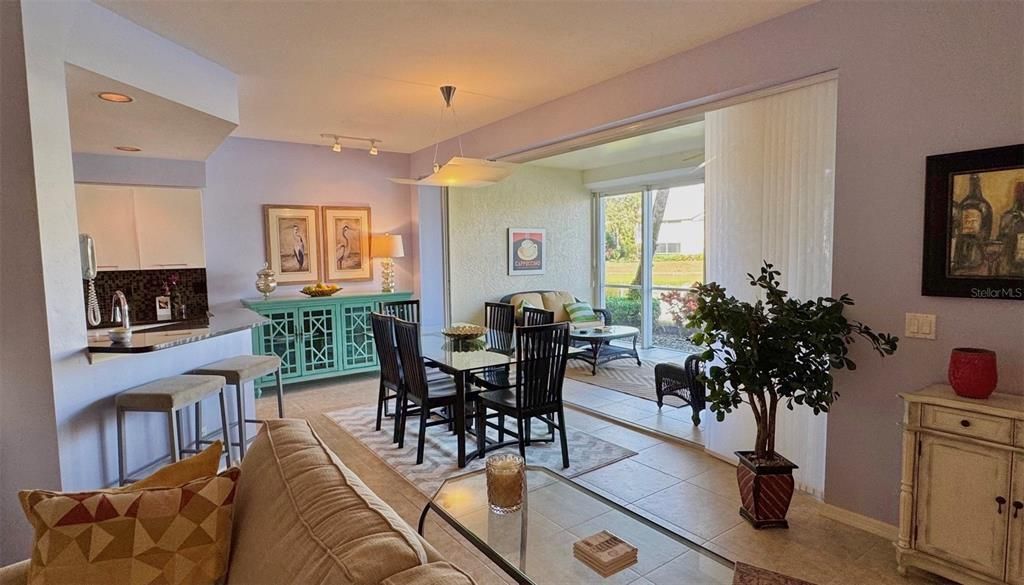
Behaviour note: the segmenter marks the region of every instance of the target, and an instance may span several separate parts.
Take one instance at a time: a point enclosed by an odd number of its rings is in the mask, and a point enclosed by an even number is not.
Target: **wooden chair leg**
[[[486,408],[483,403],[478,401],[475,406],[476,410],[475,414],[477,447],[479,455],[482,456],[486,450],[486,433],[487,429],[486,418]]]
[[[224,388],[221,388],[219,395],[219,400],[221,420],[222,430],[222,435],[228,468],[233,465],[233,458],[231,452],[230,427],[229,427],[227,411],[227,403]]]
[[[168,438],[169,446],[172,462],[176,462],[180,460],[178,423],[181,421],[176,415],[177,411],[166,411],[166,415],[168,427]]]
[[[563,468],[569,468],[569,459],[567,441],[566,421],[565,420],[564,409],[560,407],[558,413],[559,424],[558,428],[560,436]],[[555,432],[553,428],[551,432]]]
[[[525,446],[531,446],[532,428],[532,420],[530,417],[526,417],[524,422],[525,432]]]
[[[126,447],[125,428],[125,410],[121,408],[117,408],[116,415],[117,437],[117,442],[119,465],[119,485],[124,487],[127,477]]]
[[[378,399],[376,417],[375,430],[380,431],[381,429],[384,405],[386,397],[386,389],[382,378],[379,385]]]
[[[404,448],[404,440],[406,432],[406,424],[408,416],[408,402],[403,392],[400,398],[401,403],[400,422],[398,432],[398,448]]]
[[[420,406],[420,424],[418,436],[417,453],[416,465],[422,464],[424,455],[426,430],[429,416],[429,410],[426,403],[425,403]]]
[[[504,442],[505,438],[505,414],[499,414],[498,421],[499,428],[498,431],[498,443]]]

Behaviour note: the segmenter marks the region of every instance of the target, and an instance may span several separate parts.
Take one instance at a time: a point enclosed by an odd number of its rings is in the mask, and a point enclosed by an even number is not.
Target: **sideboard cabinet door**
[[[375,303],[371,302],[352,304],[340,304],[342,333],[343,363],[344,369],[374,368],[377,364],[376,350],[374,346],[370,316],[374,309]]]
[[[1013,472],[1013,483],[1010,508],[1009,555],[1007,569],[1007,581],[1014,585],[1024,585],[1024,455],[1018,453],[1014,455]]]
[[[917,549],[999,579],[1004,578],[1008,521],[1012,516],[1010,485],[1011,454],[1006,451],[932,435],[923,435],[920,439],[919,481],[917,503]],[[1007,500],[1000,509],[997,498]]]
[[[299,325],[302,336],[302,371],[303,375],[321,374],[338,370],[340,366],[337,356],[336,323],[336,305],[322,305],[318,306],[303,307],[298,310]]]
[[[281,374],[283,379],[294,378],[301,375],[300,351],[299,337],[300,331],[296,311],[280,309],[260,312],[270,320],[256,329],[254,353],[258,355],[277,355],[281,360]],[[274,375],[269,375],[258,381],[257,385],[261,387],[274,384]]]

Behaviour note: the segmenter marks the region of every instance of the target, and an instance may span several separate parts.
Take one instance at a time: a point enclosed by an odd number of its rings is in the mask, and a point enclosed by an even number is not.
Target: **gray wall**
[[[396,260],[398,290],[411,291],[414,287],[414,267],[418,245],[412,231],[412,202],[409,188],[389,181],[390,177],[406,177],[408,172],[408,155],[383,152],[373,158],[363,151],[348,148],[337,154],[324,147],[230,137],[206,162],[207,185],[203,196],[204,222],[210,302],[214,304],[259,296],[254,287],[257,272],[265,261],[263,204],[371,206],[371,226],[374,233],[402,234],[406,257]],[[380,291],[380,262],[374,261],[373,281],[339,283],[348,291]],[[277,294],[296,294],[300,286],[279,287]]]
[[[962,345],[989,347],[999,354],[1000,389],[1024,394],[1024,302],[921,297],[920,293],[925,161],[926,155],[1024,142],[1024,4],[1017,2],[884,2],[824,1],[526,111],[462,136],[468,156],[486,156],[539,144],[671,106],[696,103],[710,96],[765,87],[838,67],[839,87],[835,217],[834,292],[848,292],[858,301],[849,314],[877,328],[902,335],[906,311],[937,314],[938,339],[934,341],[905,339],[897,356],[881,361],[861,345],[853,351],[859,369],[839,374],[836,387],[843,396],[829,415],[826,497],[829,503],[891,523],[897,520],[900,456],[900,393],[943,381],[950,348]],[[413,175],[429,170],[433,149],[413,154]],[[442,160],[457,149],[451,140],[440,148]]]

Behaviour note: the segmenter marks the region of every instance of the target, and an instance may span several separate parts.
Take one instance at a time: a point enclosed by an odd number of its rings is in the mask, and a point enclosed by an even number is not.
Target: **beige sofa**
[[[563,305],[580,300],[568,291],[533,290],[535,291],[524,291],[506,295],[499,301],[517,306],[521,300],[525,300],[535,307],[544,309],[553,312],[555,322],[570,321],[568,314]],[[606,310],[594,308],[595,312],[599,316],[600,320],[588,323],[574,323],[575,327],[584,329],[592,326],[611,325],[610,313]]]
[[[235,502],[231,557],[226,585],[340,584],[367,585],[472,585],[472,579],[445,560],[347,467],[320,439],[305,420],[269,420],[244,458]],[[0,569],[0,585],[22,585],[26,584],[28,560]]]

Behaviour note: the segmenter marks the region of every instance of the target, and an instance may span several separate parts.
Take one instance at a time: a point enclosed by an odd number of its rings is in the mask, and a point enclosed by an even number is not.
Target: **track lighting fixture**
[[[376,145],[376,141],[371,139],[370,143],[370,147],[368,153],[372,156],[376,156],[380,153]]]
[[[338,153],[342,151],[341,139],[352,141],[368,142],[369,146],[368,151],[371,156],[376,156],[380,153],[377,145],[381,142],[379,139],[341,135],[329,133],[322,133],[320,138],[333,140],[331,147],[332,151]]]

